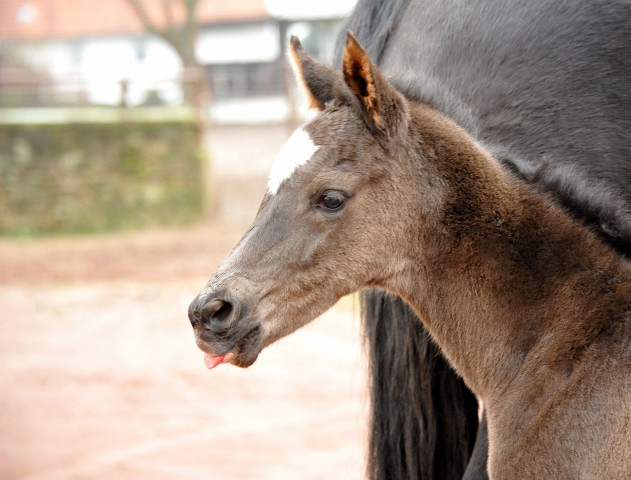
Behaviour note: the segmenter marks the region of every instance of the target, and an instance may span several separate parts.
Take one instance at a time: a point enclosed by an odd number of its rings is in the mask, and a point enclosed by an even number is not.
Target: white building
[[[91,104],[102,105],[119,105],[122,101],[130,106],[180,103],[183,99],[181,84],[183,73],[181,61],[172,48],[158,36],[148,34],[126,0],[3,0],[0,4],[0,107]],[[199,63],[204,66],[213,100],[211,115],[215,121],[241,121],[251,117],[281,120],[288,115],[286,73],[284,51],[289,34],[297,34],[311,53],[329,62],[342,16],[351,9],[355,0],[305,2],[286,0],[199,0],[197,15],[199,26],[196,44],[196,55]],[[167,22],[160,0],[143,0],[148,12],[157,26]],[[174,8],[174,18],[181,17],[181,12]]]

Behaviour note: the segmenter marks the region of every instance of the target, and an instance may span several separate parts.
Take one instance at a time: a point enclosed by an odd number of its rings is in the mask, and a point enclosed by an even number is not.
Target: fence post
[[[128,107],[127,98],[129,86],[129,81],[126,79],[122,79],[120,82],[121,88],[120,107],[122,108],[126,108]]]

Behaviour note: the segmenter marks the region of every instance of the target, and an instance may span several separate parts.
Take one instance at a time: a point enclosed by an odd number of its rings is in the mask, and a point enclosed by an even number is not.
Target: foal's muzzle
[[[251,365],[257,358],[261,348],[262,340],[262,329],[259,321],[249,317],[243,303],[236,300],[225,290],[215,291],[203,290],[193,301],[189,307],[188,314],[196,336],[197,344],[202,351],[213,356],[225,355],[229,353],[234,353],[233,364],[244,367]]]
[[[188,311],[189,319],[194,328],[205,328],[214,331],[219,331],[229,326],[235,319],[238,316],[239,310],[234,302],[227,299],[225,294],[217,293],[206,294],[202,291],[191,304]]]

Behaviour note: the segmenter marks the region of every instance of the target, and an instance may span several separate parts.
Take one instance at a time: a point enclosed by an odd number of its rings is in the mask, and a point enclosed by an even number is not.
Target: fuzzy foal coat
[[[455,125],[427,107],[419,105],[412,109],[413,129],[429,160],[447,181],[448,192],[440,214],[440,225],[421,247],[419,270],[424,286],[411,284],[399,293],[411,303],[453,365],[488,407],[490,446],[489,471],[491,478],[631,478],[631,392],[629,381],[631,370],[631,267],[608,246],[552,204],[510,176]]]

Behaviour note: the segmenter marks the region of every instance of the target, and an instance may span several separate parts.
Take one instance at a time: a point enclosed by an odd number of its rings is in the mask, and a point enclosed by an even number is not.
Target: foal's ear
[[[306,94],[309,101],[309,108],[315,108],[319,110],[323,110],[326,103],[334,99],[335,95],[335,85],[339,78],[339,74],[326,65],[315,60],[306,53],[297,37],[292,36],[290,40],[290,55],[295,73],[298,81]]]
[[[342,68],[345,82],[352,92],[359,100],[367,125],[371,128],[375,128],[383,133],[394,132],[402,124],[406,123],[408,116],[407,104],[403,96],[390,85],[383,75],[370,59],[367,53],[358,41],[352,32],[348,31],[343,57]]]

